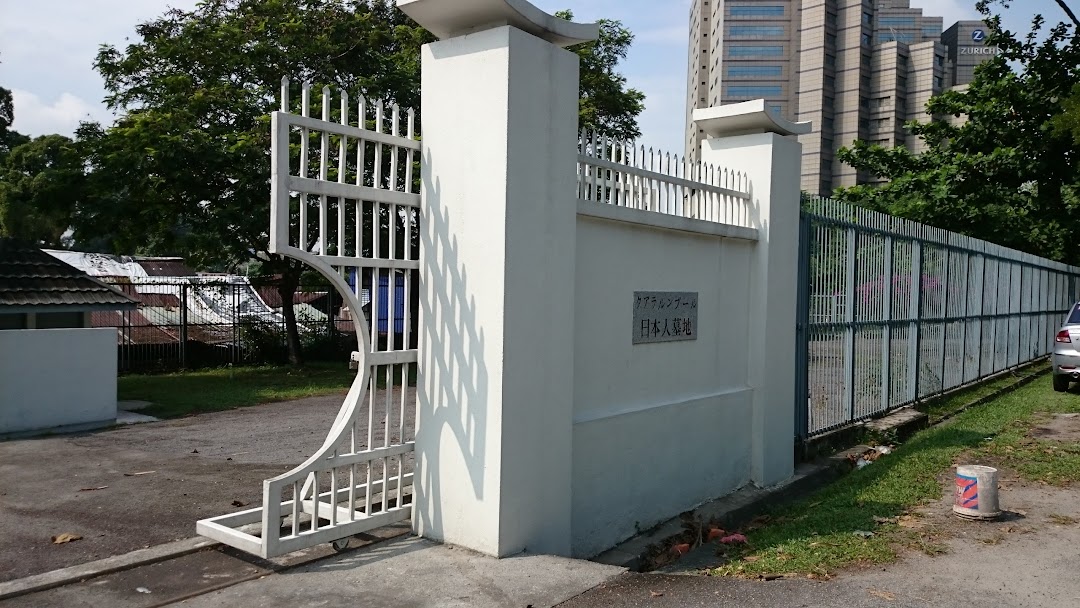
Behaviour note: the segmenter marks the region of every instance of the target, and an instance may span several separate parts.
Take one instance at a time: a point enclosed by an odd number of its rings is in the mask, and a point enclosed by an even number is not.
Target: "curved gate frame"
[[[402,111],[391,105],[389,117],[382,101],[369,105],[363,97],[357,103],[357,127],[350,124],[348,95],[340,91],[339,123],[330,121],[330,89],[322,89],[322,120],[310,116],[310,84],[304,83],[301,115],[289,113],[289,79],[282,78],[280,111],[272,113],[270,252],[301,261],[327,278],[348,305],[357,336],[357,350],[352,356],[359,370],[321,447],[303,463],[284,474],[264,481],[262,507],[198,521],[197,533],[265,558],[348,537],[374,528],[411,518],[410,492],[412,473],[406,473],[406,460],[414,450],[414,442],[406,440],[406,399],[409,371],[418,361],[416,350],[408,350],[410,325],[409,272],[419,272],[419,259],[412,259],[413,210],[420,207],[420,194],[412,192],[413,162],[421,147],[415,136],[415,115],[411,109],[405,114],[407,135],[400,135]],[[361,271],[370,270],[372,311],[378,319],[378,294],[384,269],[389,274],[387,304],[387,351],[372,347],[377,328],[363,311]],[[386,369],[383,445],[375,448],[376,376],[380,368]],[[401,271],[406,274],[401,350],[393,350],[395,317],[394,294]],[[391,443],[393,380],[401,366],[400,406],[397,443]],[[307,177],[311,134],[320,132],[319,177]],[[290,172],[290,136],[295,128],[301,132],[298,176]],[[388,256],[379,258],[382,209],[387,209]],[[396,258],[395,238],[403,209],[403,258]],[[337,141],[338,181],[329,180],[333,139]],[[371,203],[371,234],[363,234],[365,201]],[[345,183],[351,159],[355,158],[355,183]],[[317,218],[309,218],[310,198],[318,197]],[[370,236],[371,256],[363,256],[363,237]],[[343,277],[350,269],[355,273],[355,291]],[[369,109],[373,113],[374,131],[367,128]],[[355,235],[352,255],[347,255],[349,237]],[[375,152],[368,172],[367,150]],[[367,407],[366,442],[362,414]],[[390,133],[382,131],[388,117]],[[335,215],[336,229],[328,220]]]

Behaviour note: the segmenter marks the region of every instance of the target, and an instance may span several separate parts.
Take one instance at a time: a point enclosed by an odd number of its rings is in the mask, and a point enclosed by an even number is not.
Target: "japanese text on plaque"
[[[634,295],[633,312],[633,344],[675,341],[695,340],[698,332],[697,320],[698,292],[665,292],[635,291]]]

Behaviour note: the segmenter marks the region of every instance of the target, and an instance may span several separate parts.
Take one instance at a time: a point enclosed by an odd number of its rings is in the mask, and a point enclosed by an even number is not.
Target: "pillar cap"
[[[594,40],[599,37],[599,25],[575,23],[555,17],[541,10],[526,0],[397,0],[397,6],[412,19],[440,39],[446,39],[508,25],[518,28],[558,46],[565,47]]]
[[[810,133],[812,126],[811,122],[791,122],[768,111],[764,98],[738,103],[697,109],[693,111],[693,121],[698,129],[704,130],[708,137],[715,138],[754,133],[776,133],[784,136]]]

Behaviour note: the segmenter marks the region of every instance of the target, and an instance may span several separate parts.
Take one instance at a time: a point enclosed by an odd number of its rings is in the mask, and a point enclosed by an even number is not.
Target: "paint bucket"
[[[953,511],[957,516],[971,519],[984,520],[994,519],[1001,514],[998,498],[998,470],[991,467],[979,465],[959,465],[956,470],[956,490]]]

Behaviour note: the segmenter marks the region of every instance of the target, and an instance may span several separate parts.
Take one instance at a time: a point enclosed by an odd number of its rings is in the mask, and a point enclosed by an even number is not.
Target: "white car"
[[[1053,387],[1055,391],[1063,392],[1068,390],[1071,381],[1080,381],[1080,341],[1080,301],[1073,306],[1063,325],[1056,334],[1054,348],[1051,359],[1053,371]]]

